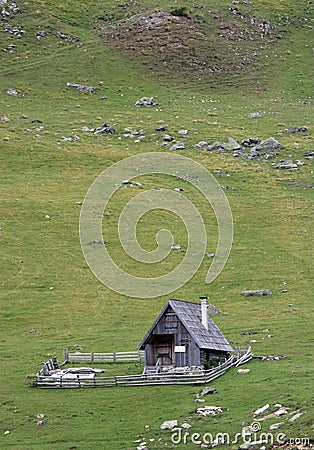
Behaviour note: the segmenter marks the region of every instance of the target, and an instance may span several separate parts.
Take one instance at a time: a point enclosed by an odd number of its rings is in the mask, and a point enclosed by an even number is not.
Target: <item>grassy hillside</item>
[[[1,168],[0,238],[1,246],[1,416],[0,449],[136,449],[136,441],[145,438],[149,450],[172,448],[171,433],[158,429],[164,420],[188,421],[197,433],[239,433],[243,424],[253,422],[252,411],[269,402],[272,409],[276,403],[305,413],[291,424],[286,416],[281,430],[289,438],[313,437],[312,307],[313,177],[313,5],[306,1],[215,2],[160,2],[157,7],[150,1],[123,3],[108,1],[72,2],[18,1],[19,12],[9,8],[10,2],[0,2],[9,15],[1,16],[0,118]],[[168,152],[155,128],[163,124],[175,141],[184,140],[186,149],[176,151],[206,166],[225,189],[234,217],[234,239],[230,258],[221,275],[209,286],[204,282],[211,259],[207,258],[193,278],[170,296],[195,302],[204,293],[222,313],[213,318],[228,339],[240,346],[255,338],[253,350],[256,355],[284,355],[282,360],[249,362],[250,373],[241,376],[232,371],[213,383],[219,392],[205,401],[223,408],[222,415],[200,419],[195,413],[197,387],[159,387],[64,391],[43,391],[29,388],[28,383],[43,361],[56,353],[61,360],[63,347],[91,351],[134,350],[169,296],[151,299],[128,298],[109,290],[95,278],[85,261],[79,242],[79,223],[81,204],[92,182],[104,170],[125,157],[146,152]],[[229,137],[239,140],[276,137],[284,148],[272,159],[235,158],[232,151],[220,152],[193,147],[201,140],[227,142]],[[146,277],[152,276],[152,268],[126,258],[118,243],[117,222],[121,209],[138,189],[120,189],[110,206],[108,246],[119,264]],[[196,189],[170,177],[138,177],[144,188],[184,187],[184,194],[195,203],[205,219],[209,238],[206,252],[215,252],[217,233],[214,215]],[[146,249],[154,248],[156,230],[170,226],[176,242],[187,245],[186,231],[171,213],[145,217],[139,227],[140,241]],[[116,135],[96,135],[82,131],[82,127],[95,128],[105,123],[116,129]],[[173,252],[161,267],[153,267],[153,273],[175,267],[185,254]],[[239,294],[244,289],[272,289],[272,296],[244,298]],[[153,108],[135,108],[135,102],[143,96],[155,96],[159,104]],[[305,162],[294,171],[275,169],[281,159]],[[67,87],[67,83],[79,83],[98,88],[92,95]],[[161,14],[165,19],[157,30],[142,19]],[[127,367],[109,367],[108,372],[139,372],[143,368],[132,364]],[[178,444],[176,448],[193,449],[200,446],[190,442]],[[37,414],[45,414],[46,424],[37,426]],[[136,129],[145,139],[125,137]],[[282,418],[263,422],[264,431]],[[290,128],[307,127],[307,132],[286,132]],[[270,26],[271,33],[260,32],[262,23]],[[183,139],[178,130],[188,129],[188,137]],[[248,331],[261,332],[253,336],[242,334]]]

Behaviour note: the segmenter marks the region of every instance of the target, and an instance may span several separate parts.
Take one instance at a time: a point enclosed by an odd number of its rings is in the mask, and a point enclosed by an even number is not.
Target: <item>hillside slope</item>
[[[79,2],[2,0],[0,26],[1,68],[0,88],[1,197],[0,210],[1,276],[1,448],[93,449],[134,450],[145,438],[148,449],[172,448],[171,433],[159,429],[163,421],[173,419],[192,424],[194,432],[228,433],[233,437],[254,419],[252,412],[269,402],[271,412],[278,402],[288,409],[285,418],[265,419],[261,430],[268,433],[270,424],[284,422],[280,430],[289,438],[313,438],[312,306],[313,178],[313,7],[311,2],[229,1],[182,3],[144,1],[123,3],[109,1]],[[62,360],[62,349],[94,351],[134,350],[169,297],[147,299],[131,298],[115,293],[98,281],[87,265],[80,247],[79,228],[81,205],[91,184],[105,169],[124,158],[146,152],[168,153],[171,146],[180,143],[182,148],[172,152],[186,156],[206,167],[223,187],[234,217],[234,238],[230,257],[220,276],[208,286],[204,281],[213,257],[207,256],[193,278],[170,296],[195,302],[203,294],[222,312],[213,318],[226,337],[236,345],[251,344],[256,355],[283,355],[283,359],[249,362],[250,373],[241,376],[232,371],[214,383],[219,392],[204,402],[222,407],[223,413],[214,417],[201,418],[195,414],[197,387],[181,387],[56,391],[31,390],[28,383],[43,361],[55,354]],[[167,227],[183,251],[174,251],[159,265],[140,264],[127,256],[119,243],[118,219],[126,203],[141,191],[128,188],[118,190],[105,219],[106,243],[114,260],[133,275],[149,277],[170,271],[182,261],[189,237],[179,218],[167,211],[145,215],[138,225],[139,242],[145,249],[154,250],[156,232]],[[171,176],[138,176],[143,189],[178,189],[197,206],[205,222],[208,235],[206,253],[212,256],[217,246],[216,218],[197,189]],[[265,140],[272,137],[282,145],[276,151],[251,153],[250,139]],[[138,373],[144,368],[140,365],[106,366],[107,373]],[[242,289],[271,289],[271,297],[241,297]],[[158,104],[150,108],[134,106],[143,96],[154,97]],[[96,134],[91,131],[106,124],[115,129],[115,133]],[[67,83],[97,88],[90,94]],[[196,444],[180,442],[176,448],[194,449]],[[304,413],[291,423],[294,410]],[[282,160],[288,168],[279,169]]]

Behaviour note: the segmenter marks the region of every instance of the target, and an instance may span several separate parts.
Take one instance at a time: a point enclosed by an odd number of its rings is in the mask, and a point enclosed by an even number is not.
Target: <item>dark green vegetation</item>
[[[169,433],[159,430],[160,423],[168,419],[189,420],[196,432],[240,432],[242,422],[252,423],[252,411],[267,403],[280,403],[294,410],[299,408],[307,412],[292,424],[286,423],[281,429],[289,437],[313,436],[312,310],[313,164],[304,154],[313,150],[313,8],[311,2],[293,0],[272,2],[265,0],[232,4],[227,1],[207,2],[200,0],[193,6],[188,2],[159,2],[158,8],[148,0],[126,4],[117,2],[39,1],[19,1],[20,11],[7,21],[27,33],[19,38],[5,30],[6,22],[1,21],[0,47],[8,51],[1,53],[0,105],[1,181],[0,227],[1,251],[1,413],[0,447],[22,449],[135,449],[138,434],[156,441],[147,443],[149,448],[166,448],[159,440],[171,442]],[[233,211],[235,230],[233,250],[224,270],[211,286],[204,283],[210,260],[206,260],[191,281],[171,296],[196,301],[199,295],[208,294],[212,303],[224,312],[214,319],[228,339],[242,345],[252,338],[241,333],[270,329],[271,339],[264,333],[255,335],[254,353],[286,355],[281,361],[255,361],[249,364],[250,373],[241,376],[231,371],[214,384],[220,392],[205,403],[224,407],[220,417],[201,419],[194,417],[196,387],[136,388],[70,391],[42,391],[28,388],[28,377],[32,377],[41,361],[56,353],[61,357],[63,347],[83,346],[86,351],[131,350],[135,348],[167,299],[141,300],[126,298],[110,291],[95,278],[87,266],[80,248],[78,229],[80,205],[90,185],[103,170],[127,156],[149,151],[165,151],[155,127],[161,124],[168,126],[168,133],[178,137],[177,130],[189,129],[186,147],[181,153],[199,162],[216,175],[219,182],[235,189],[225,191]],[[250,137],[264,138],[276,137],[284,147],[274,161],[250,161],[192,147],[201,140],[226,142],[229,136],[239,140]],[[166,214],[151,221],[145,217],[140,225],[145,249],[153,248],[156,229],[168,225],[170,217]],[[126,189],[119,192],[110,217],[113,233],[109,244],[119,261],[124,255],[115,244],[114,223],[131,192]],[[116,135],[98,136],[82,132],[82,126],[95,127],[105,122],[117,129]],[[300,159],[307,163],[294,172],[274,169],[280,159]],[[126,127],[145,130],[146,137],[140,144],[122,136]],[[272,297],[240,297],[243,288],[273,290]],[[155,108],[135,108],[134,103],[143,96],[155,96],[160,104]],[[100,88],[95,94],[84,94],[66,86],[67,82],[80,83]],[[145,26],[140,34],[141,16],[162,17],[160,28]],[[181,184],[176,180],[152,179],[143,179],[145,187],[155,187],[163,182],[175,188]],[[214,217],[208,217],[209,237],[208,252],[215,252]],[[173,228],[176,243],[186,243],[185,230],[176,224]],[[208,209],[203,199],[184,186],[201,211]],[[248,17],[272,26],[265,37]],[[308,127],[307,134],[286,134],[286,127]],[[56,37],[55,31],[80,38],[72,41]],[[45,414],[46,425],[37,427],[37,414]],[[180,253],[171,255],[169,265],[176,264]],[[255,111],[261,113],[262,118],[252,119],[247,116]],[[40,30],[48,33],[39,40],[35,36]],[[81,140],[63,141],[74,134]],[[8,94],[7,89],[16,89],[18,96]],[[176,448],[195,448],[194,444],[182,445]],[[267,432],[270,421],[264,421],[263,430]],[[129,370],[136,373],[142,368],[131,366]],[[149,267],[139,269],[151,276]],[[125,267],[134,270],[129,259]]]

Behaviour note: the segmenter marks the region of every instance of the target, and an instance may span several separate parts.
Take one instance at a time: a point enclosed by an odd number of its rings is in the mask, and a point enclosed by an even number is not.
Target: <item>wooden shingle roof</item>
[[[201,305],[194,303],[180,300],[170,299],[161,312],[140,344],[139,349],[145,348],[144,347],[155,327],[169,306],[177,316],[200,349],[216,350],[229,352],[234,350],[231,346],[212,319],[208,316],[208,330],[203,326],[201,316]]]

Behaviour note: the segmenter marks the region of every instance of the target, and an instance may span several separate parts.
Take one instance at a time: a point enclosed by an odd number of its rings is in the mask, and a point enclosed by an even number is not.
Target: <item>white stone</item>
[[[258,415],[263,413],[267,411],[268,410],[270,405],[268,404],[266,404],[266,405],[260,408],[259,408],[253,412],[254,415]]]
[[[165,421],[160,427],[160,429],[168,429],[172,430],[175,426],[176,428],[178,424],[178,421],[176,420],[168,420],[170,421]]]
[[[240,374],[246,374],[250,372],[250,369],[238,369],[237,373]]]

